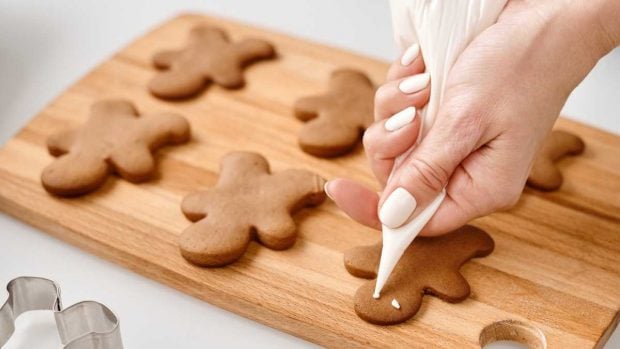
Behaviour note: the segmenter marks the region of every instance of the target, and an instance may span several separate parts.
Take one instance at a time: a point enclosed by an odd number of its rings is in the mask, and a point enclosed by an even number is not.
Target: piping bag
[[[432,126],[443,97],[446,79],[451,68],[461,53],[477,35],[496,22],[507,1],[508,0],[390,0],[395,39],[400,49],[404,50],[415,43],[419,44],[426,68],[431,78],[431,90],[429,103],[419,112],[422,119],[420,133],[417,143],[426,135]],[[416,216],[400,227],[395,229],[382,225],[382,250],[373,297],[377,299],[389,276],[407,248],[439,208],[446,195],[444,188],[435,199]],[[399,167],[404,159],[412,152],[413,148],[396,158],[392,173]]]

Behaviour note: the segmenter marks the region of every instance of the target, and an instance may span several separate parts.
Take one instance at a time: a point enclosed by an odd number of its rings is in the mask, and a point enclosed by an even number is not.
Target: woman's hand
[[[456,61],[446,82],[444,99],[433,126],[425,137],[405,159],[388,180],[395,157],[405,152],[415,144],[420,123],[418,118],[412,119],[412,106],[420,108],[428,101],[429,93],[421,55],[409,62],[415,48],[408,50],[399,61],[393,64],[386,83],[376,94],[376,123],[369,128],[364,137],[364,145],[373,171],[384,189],[380,196],[352,181],[341,179],[330,181],[326,187],[331,198],[351,217],[366,225],[380,229],[380,221],[391,227],[398,227],[429,204],[445,186],[448,196],[423,231],[422,235],[437,235],[453,230],[478,217],[513,206],[520,196],[536,152],[553,125],[570,93],[587,74],[601,57],[618,44],[617,26],[599,22],[602,16],[586,3],[563,1],[532,2],[511,0],[497,22],[474,40]],[[599,3],[618,10],[609,0],[603,0]],[[404,109],[398,116],[389,117]]]

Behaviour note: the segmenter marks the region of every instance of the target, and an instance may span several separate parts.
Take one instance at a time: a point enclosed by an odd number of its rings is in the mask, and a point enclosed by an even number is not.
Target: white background
[[[159,23],[182,11],[195,10],[238,19],[387,60],[395,59],[397,52],[392,41],[388,2],[377,0],[310,0],[306,1],[266,0],[187,1],[57,0],[0,0],[0,143],[4,143],[38,111],[98,63]],[[44,276],[58,281],[62,285],[64,305],[69,305],[84,299],[98,300],[112,308],[121,319],[125,348],[137,348],[262,347],[311,347],[309,343],[217,308],[85,253],[0,213],[0,288],[14,277],[21,275]],[[620,49],[601,60],[595,69],[573,94],[566,105],[565,113],[579,120],[620,134]],[[18,330],[7,348],[57,348],[59,344],[51,315],[45,312],[24,315],[18,322]],[[606,348],[620,348],[620,335],[616,334]],[[5,300],[0,290],[0,303]]]

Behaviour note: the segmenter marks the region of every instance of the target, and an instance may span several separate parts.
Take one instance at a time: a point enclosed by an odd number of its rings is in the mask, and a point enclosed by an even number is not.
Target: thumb
[[[422,141],[393,171],[379,202],[379,218],[382,223],[391,228],[396,228],[401,226],[430,203],[448,183],[452,174],[459,165],[475,148],[476,139],[472,134],[451,125],[442,125],[436,124],[429,131],[427,135]]]

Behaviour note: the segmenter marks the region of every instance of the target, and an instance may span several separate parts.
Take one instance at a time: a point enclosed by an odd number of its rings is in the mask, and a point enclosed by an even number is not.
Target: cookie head
[[[149,84],[149,89],[153,95],[164,99],[187,98],[199,93],[210,81],[224,88],[238,88],[244,85],[243,72],[244,67],[255,61],[272,58],[276,55],[273,46],[264,40],[256,39],[247,39],[232,43],[225,32],[221,29],[209,26],[197,26],[191,30],[188,42],[185,48],[178,50],[169,50],[159,52],[153,56],[153,65],[162,71],[153,78]]]
[[[233,152],[223,157],[219,178],[216,186],[207,190],[191,193],[183,200],[181,208],[186,217],[193,222],[181,235],[179,243],[181,253],[185,259],[196,265],[212,267],[224,266],[237,260],[244,254],[251,240],[255,239],[264,246],[276,250],[287,249],[294,244],[296,237],[296,225],[291,215],[301,208],[320,204],[326,198],[323,191],[324,179],[310,172],[303,170],[287,170],[272,175],[265,158],[258,154],[249,152]]]
[[[491,253],[494,247],[494,242],[488,234],[481,230],[472,226],[465,226],[446,235],[435,237],[418,237],[407,249],[390,276],[378,299],[373,297],[375,281],[370,281],[362,285],[355,294],[354,308],[359,317],[370,323],[381,325],[391,325],[401,323],[411,318],[418,312],[425,294],[433,295],[447,302],[461,302],[470,295],[470,286],[458,269],[471,258],[486,256]],[[345,267],[354,276],[371,279],[375,279],[381,253],[381,244],[358,247],[345,252]]]
[[[329,157],[341,155],[350,151],[359,143],[363,131],[373,123],[374,98],[375,87],[367,76],[361,72],[349,69],[341,69],[333,72],[329,80],[327,92],[323,94],[301,98],[295,104],[294,108],[295,116],[305,123],[299,132],[298,141],[301,148],[307,153],[321,157]]]
[[[130,102],[123,100],[107,100],[97,102],[92,105],[88,121],[79,129],[61,131],[50,136],[47,141],[47,146],[51,155],[59,157],[42,171],[41,182],[45,189],[52,194],[63,196],[77,196],[93,191],[103,184],[110,173],[116,173],[128,181],[139,182],[150,179],[155,170],[155,161],[151,152],[164,145],[184,143],[189,139],[190,131],[188,122],[180,115],[163,113],[140,115]]]

